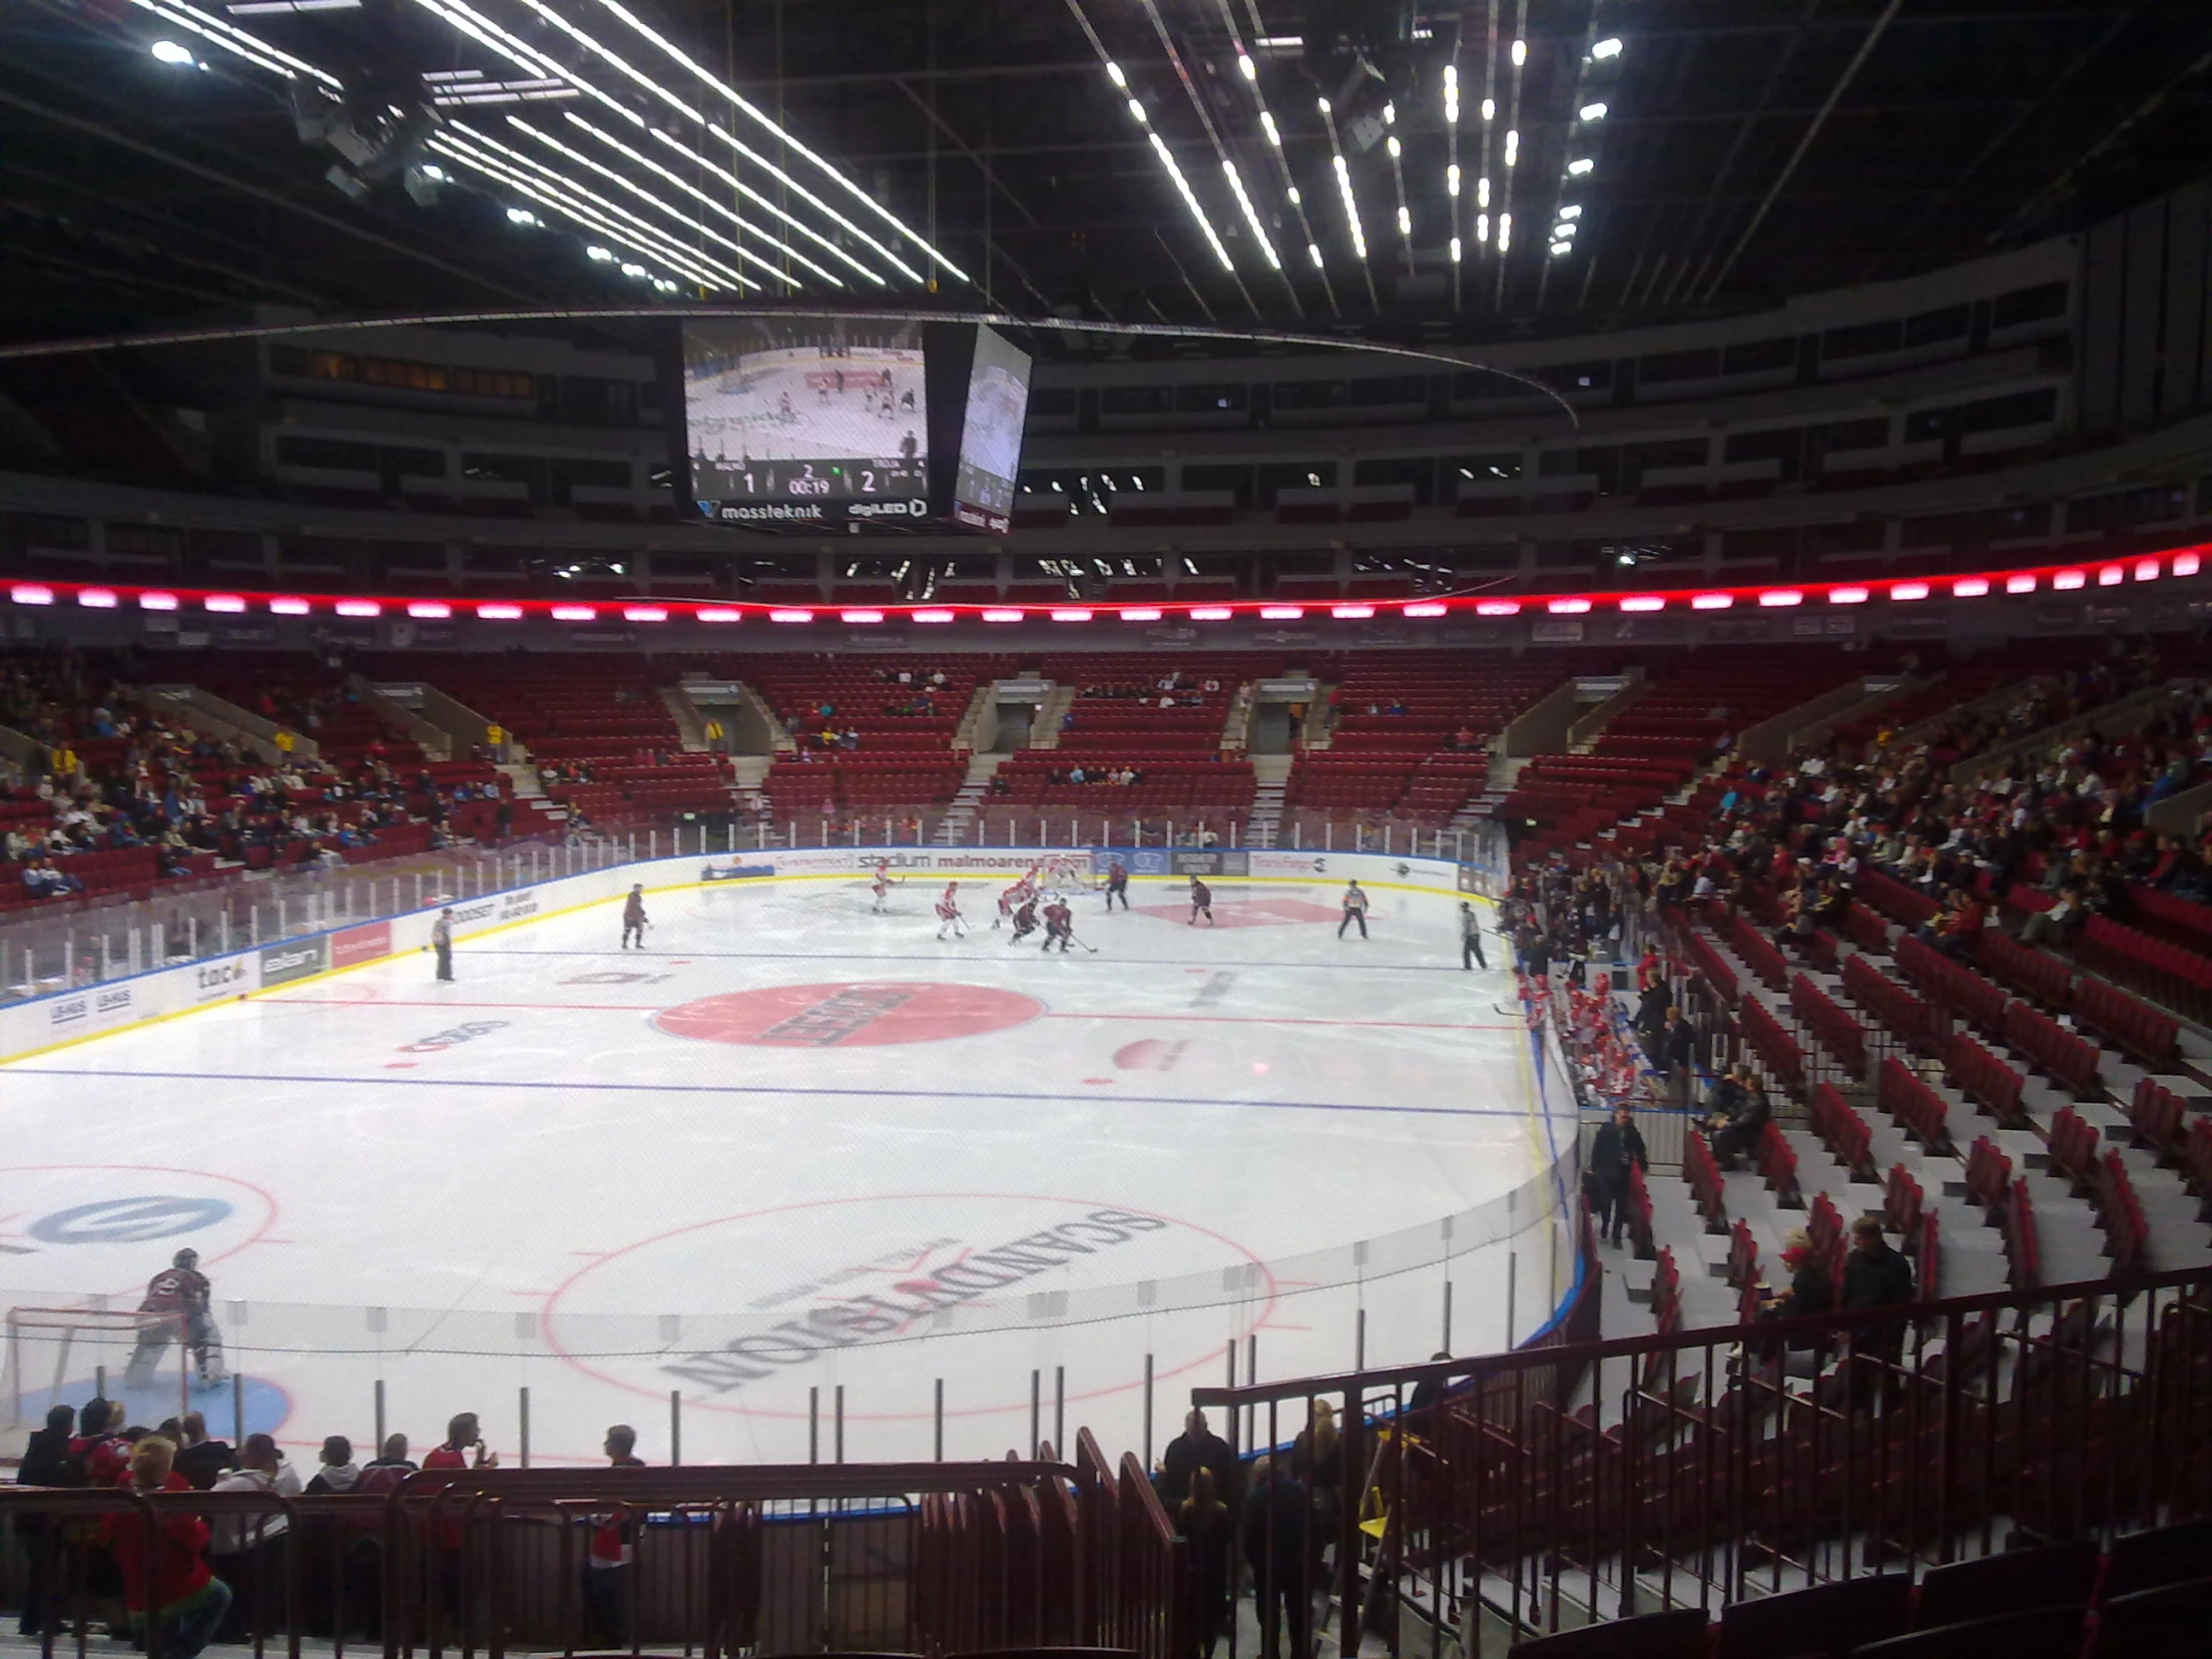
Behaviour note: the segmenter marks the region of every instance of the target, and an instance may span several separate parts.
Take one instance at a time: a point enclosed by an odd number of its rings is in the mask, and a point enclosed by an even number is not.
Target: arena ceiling
[[[2071,228],[2203,171],[2212,101],[2212,6],[1968,0],[14,0],[0,19],[0,332],[11,340],[138,327],[278,303],[321,314],[684,296],[993,303],[1021,313],[1286,327],[1441,341],[1695,313],[1929,268]]]

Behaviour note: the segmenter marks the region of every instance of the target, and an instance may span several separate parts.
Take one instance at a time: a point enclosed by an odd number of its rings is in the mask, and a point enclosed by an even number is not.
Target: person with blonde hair
[[[134,1511],[108,1516],[103,1528],[121,1572],[125,1605],[141,1646],[145,1645],[148,1625],[160,1624],[160,1651],[169,1659],[196,1659],[221,1625],[232,1603],[231,1587],[213,1574],[203,1554],[210,1539],[209,1522],[198,1514],[170,1513],[148,1522]],[[150,1435],[133,1444],[126,1486],[137,1493],[188,1492],[195,1488],[175,1470],[176,1445],[166,1438]]]

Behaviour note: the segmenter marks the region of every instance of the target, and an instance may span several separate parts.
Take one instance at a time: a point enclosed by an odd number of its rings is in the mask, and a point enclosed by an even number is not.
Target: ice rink
[[[1073,894],[1082,950],[1048,955],[989,926],[999,882],[963,882],[970,932],[940,943],[931,907],[943,878],[908,877],[875,915],[865,881],[841,876],[678,887],[652,894],[648,948],[622,952],[613,901],[463,943],[452,984],[436,982],[428,955],[403,956],[7,1066],[8,1151],[0,1162],[0,1305],[133,1304],[145,1280],[185,1244],[200,1250],[252,1420],[303,1449],[338,1431],[366,1444],[380,1379],[392,1427],[433,1444],[451,1412],[473,1407],[511,1461],[528,1411],[533,1460],[588,1460],[609,1421],[637,1423],[645,1456],[666,1458],[675,1390],[686,1460],[806,1458],[813,1399],[822,1455],[832,1455],[839,1393],[847,1458],[930,1454],[940,1382],[948,1456],[1027,1449],[1034,1397],[1044,1437],[1089,1424],[1110,1452],[1139,1445],[1150,1364],[1160,1445],[1192,1384],[1224,1381],[1230,1343],[1267,1378],[1352,1368],[1363,1333],[1370,1365],[1425,1359],[1449,1329],[1458,1354],[1526,1338],[1568,1289],[1573,1253],[1554,1228],[1573,1119],[1546,1117],[1496,941],[1488,973],[1461,971],[1453,899],[1379,888],[1368,941],[1337,937],[1337,884],[1220,880],[1214,926],[1189,926],[1180,883],[1139,879],[1130,912]],[[56,1356],[27,1339],[16,1357],[27,1409],[42,1409]],[[149,1422],[178,1407],[176,1350],[131,1408]],[[81,1341],[67,1366],[72,1396],[90,1391],[94,1351]],[[232,1425],[229,1388],[201,1397],[220,1431]]]
[[[811,347],[787,348],[747,355],[742,374],[731,372],[687,384],[688,431],[694,449],[736,460],[742,453],[760,462],[795,458],[817,460],[896,455],[909,432],[917,442],[916,464],[926,465],[927,441],[923,354],[919,348],[861,346],[831,358]]]

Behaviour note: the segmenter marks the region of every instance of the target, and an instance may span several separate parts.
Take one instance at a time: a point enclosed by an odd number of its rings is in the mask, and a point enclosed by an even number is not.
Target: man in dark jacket
[[[1719,1167],[1724,1170],[1733,1170],[1739,1158],[1755,1151],[1771,1113],[1771,1106],[1763,1089],[1751,1075],[1748,1066],[1738,1065],[1726,1081],[1733,1084],[1731,1102],[1724,1121],[1713,1131],[1711,1147]]]
[[[1193,1474],[1201,1467],[1213,1472],[1216,1495],[1224,1502],[1232,1501],[1237,1487],[1238,1462],[1230,1445],[1210,1430],[1204,1410],[1193,1408],[1186,1417],[1185,1432],[1170,1441],[1164,1451],[1159,1488],[1163,1501],[1172,1513],[1189,1495]]]
[[[1289,1659],[1311,1659],[1311,1612],[1308,1576],[1316,1541],[1312,1536],[1310,1495],[1305,1484],[1292,1477],[1287,1464],[1265,1456],[1253,1466],[1253,1488],[1245,1500],[1241,1521],[1241,1541],[1253,1575],[1256,1605],[1262,1632],[1261,1659],[1279,1659],[1283,1624],[1289,1623]]]
[[[1851,1225],[1853,1247],[1844,1266],[1840,1309],[1847,1313],[1909,1306],[1915,1299],[1914,1273],[1910,1259],[1888,1246],[1880,1219],[1864,1214]],[[1901,1319],[1860,1328],[1851,1335],[1855,1361],[1852,1399],[1863,1405],[1875,1395],[1877,1377],[1885,1379],[1880,1391],[1888,1398],[1895,1399],[1895,1379],[1888,1371],[1901,1357],[1905,1336],[1905,1321]]]
[[[1628,1106],[1624,1104],[1617,1107],[1611,1120],[1600,1126],[1593,1140],[1589,1172],[1600,1234],[1618,1246],[1629,1220],[1630,1168],[1641,1167],[1648,1173],[1648,1152]]]
[[[211,1490],[223,1473],[236,1466],[237,1457],[233,1447],[227,1442],[210,1437],[203,1412],[189,1411],[180,1418],[183,1443],[174,1460],[175,1472],[185,1477],[198,1490]]]
[[[1678,1006],[1669,1009],[1668,1021],[1662,1036],[1658,1065],[1667,1077],[1673,1099],[1679,1104],[1687,1105],[1690,1098],[1691,1079],[1696,1053],[1696,1032]]]

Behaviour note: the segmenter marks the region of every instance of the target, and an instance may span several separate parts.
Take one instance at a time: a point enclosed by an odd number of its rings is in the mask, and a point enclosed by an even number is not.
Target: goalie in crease
[[[199,1254],[188,1247],[176,1253],[171,1267],[153,1276],[138,1311],[167,1317],[141,1327],[135,1350],[126,1370],[126,1385],[143,1386],[150,1382],[171,1340],[181,1340],[193,1354],[200,1383],[209,1387],[223,1381],[222,1341],[212,1318],[212,1284],[198,1269]]]

